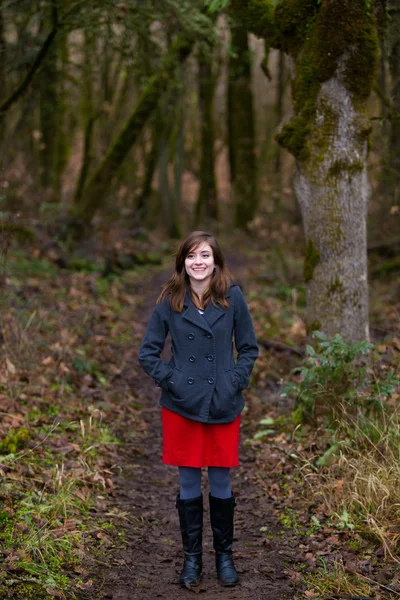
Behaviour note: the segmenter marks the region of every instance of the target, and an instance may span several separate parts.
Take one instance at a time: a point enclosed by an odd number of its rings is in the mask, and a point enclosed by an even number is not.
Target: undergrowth
[[[329,340],[322,333],[315,332],[315,347],[308,346],[306,358],[300,368],[295,369],[295,381],[286,384],[282,392],[283,396],[289,395],[295,403],[291,418],[294,428],[294,439],[302,440],[314,436],[315,441],[297,455],[299,469],[303,480],[309,484],[310,500],[320,503],[328,516],[327,525],[337,531],[349,531],[365,539],[374,546],[382,549],[383,555],[397,563],[400,544],[400,411],[398,403],[400,396],[400,382],[396,374],[398,366],[395,354],[382,358],[374,345],[367,342],[347,343],[339,334]],[[304,578],[312,597],[319,598],[329,594],[370,595],[369,583],[349,573],[341,563],[336,561],[335,567],[315,569]]]
[[[118,377],[131,352],[133,310],[140,297],[135,298],[131,292],[142,277],[142,270],[120,277],[103,278],[100,273],[66,273],[55,268],[49,261],[39,260],[26,251],[11,252],[3,266],[6,270],[1,291],[0,354],[0,503],[0,598],[18,600],[37,600],[41,598],[76,598],[83,593],[95,597],[91,572],[97,560],[104,563],[106,555],[121,544],[120,528],[115,526],[122,517],[116,509],[108,510],[108,497],[113,492],[117,441],[113,430],[124,417],[120,404],[123,398],[125,409],[133,399],[131,391],[122,384],[112,385],[113,378]]]
[[[48,415],[37,414],[30,424],[31,435],[29,445],[19,451],[0,455],[0,494],[2,505],[0,512],[0,551],[3,560],[0,570],[0,597],[5,598],[27,598],[26,583],[35,590],[34,598],[49,597],[75,597],[74,591],[85,585],[83,564],[85,556],[92,542],[92,533],[100,531],[102,527],[90,510],[95,508],[97,495],[107,494],[113,473],[100,465],[103,445],[114,443],[113,437],[97,413],[77,423],[58,422],[38,434],[39,425]],[[6,438],[12,448],[12,434],[18,440],[18,429],[14,434],[10,431]]]

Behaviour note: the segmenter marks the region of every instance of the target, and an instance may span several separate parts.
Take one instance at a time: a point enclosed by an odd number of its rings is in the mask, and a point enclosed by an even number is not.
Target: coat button
[[[189,379],[188,377],[187,383],[191,385],[194,383],[194,379],[190,377]]]
[[[208,380],[209,385],[210,384],[213,384],[214,382],[214,378],[212,377],[211,376]]]
[[[207,360],[211,362],[214,360],[214,356],[213,354],[209,354],[207,357]]]
[[[195,336],[194,335],[193,333],[189,333],[188,338],[188,339],[193,340]]]
[[[156,379],[155,381],[155,385],[158,387],[160,387],[160,380]]]
[[[194,361],[195,363],[195,356],[193,355],[189,357],[189,361],[193,363]]]
[[[207,333],[207,338],[210,339],[213,337],[211,333]]]

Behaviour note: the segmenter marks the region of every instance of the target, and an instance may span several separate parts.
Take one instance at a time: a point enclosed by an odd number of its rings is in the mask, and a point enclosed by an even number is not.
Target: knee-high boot
[[[184,557],[184,565],[179,580],[180,585],[190,584],[194,586],[199,584],[202,570],[202,539],[203,517],[203,495],[193,499],[181,500],[178,494],[176,501],[176,506],[178,510],[183,545]]]
[[[233,560],[232,555],[234,508],[236,504],[235,498],[232,493],[231,498],[223,499],[216,498],[210,495],[209,497],[210,505],[210,517],[213,534],[214,548],[216,552],[216,566],[219,582],[225,586],[234,586],[238,583],[239,579]]]

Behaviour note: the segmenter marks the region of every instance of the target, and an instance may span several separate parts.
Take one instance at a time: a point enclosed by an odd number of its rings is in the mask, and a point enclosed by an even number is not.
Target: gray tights
[[[201,496],[201,469],[192,467],[179,467],[180,483],[180,498],[184,500]],[[208,477],[211,495],[216,498],[225,499],[231,497],[230,478],[230,468],[220,467],[208,467]]]

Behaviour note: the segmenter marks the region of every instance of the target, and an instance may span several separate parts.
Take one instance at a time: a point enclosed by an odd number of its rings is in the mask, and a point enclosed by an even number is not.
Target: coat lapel
[[[188,292],[185,297],[184,306],[185,309],[182,315],[185,319],[207,331],[210,332],[212,327],[218,319],[225,315],[225,310],[219,305],[214,305],[210,301],[206,308],[203,315],[200,314],[190,298],[190,294]]]
[[[207,306],[204,313],[203,317],[207,322],[210,327],[211,328],[219,318],[225,315],[225,312],[220,305],[214,305],[210,302]]]
[[[182,313],[182,317],[187,320],[210,333],[210,327],[206,321],[203,317],[198,311],[188,295],[185,300],[184,306],[187,309]]]

